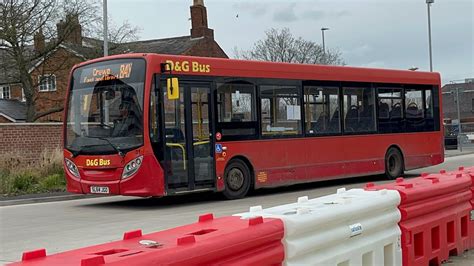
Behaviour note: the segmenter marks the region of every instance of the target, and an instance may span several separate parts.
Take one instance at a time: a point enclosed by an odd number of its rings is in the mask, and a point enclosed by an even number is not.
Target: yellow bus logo
[[[171,66],[171,71],[182,72],[203,73],[210,73],[211,69],[210,65],[204,64],[202,64],[196,61],[176,61],[168,60],[165,62]]]
[[[86,166],[109,166],[111,164],[110,160],[102,159],[86,159]]]

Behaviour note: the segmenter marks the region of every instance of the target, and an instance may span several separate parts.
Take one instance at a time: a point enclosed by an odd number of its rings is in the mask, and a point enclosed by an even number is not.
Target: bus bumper
[[[128,196],[148,197],[153,196],[159,197],[165,195],[163,173],[160,166],[152,156],[144,156],[143,163],[142,165],[136,174],[126,179],[119,179],[107,181],[87,180],[84,178],[78,179],[73,176],[65,169],[67,184],[67,191],[72,193],[83,194],[121,195]],[[107,187],[108,193],[93,193],[92,187]],[[152,172],[152,169],[158,169],[161,171]]]

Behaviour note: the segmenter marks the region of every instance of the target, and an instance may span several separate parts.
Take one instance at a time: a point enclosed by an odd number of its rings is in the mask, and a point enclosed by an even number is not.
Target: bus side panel
[[[444,151],[442,146],[443,140],[443,135],[439,132],[427,132],[423,133],[415,133],[400,135],[399,137],[404,139],[405,143],[403,150],[405,162],[405,167],[407,170],[417,168],[439,164],[444,161]]]
[[[403,155],[406,169],[411,169],[424,167],[442,163],[444,155],[440,145],[441,138],[439,132],[422,132],[420,133],[390,134],[343,137],[344,148],[344,159],[346,163],[346,173],[347,177],[384,173],[385,169],[385,155],[389,147],[393,145],[399,147]]]
[[[345,173],[347,177],[377,174],[383,173],[385,171],[384,160],[385,153],[390,145],[395,144],[398,146],[403,146],[403,143],[400,143],[398,139],[382,135],[366,135],[362,136],[345,136],[340,139],[343,144],[344,155],[342,158],[346,163]]]
[[[316,180],[320,179],[323,180],[340,178],[345,176],[345,163],[342,159],[343,153],[343,144],[340,140],[340,137],[312,137],[298,140],[298,143],[294,143],[297,148],[296,152],[305,152],[306,156],[306,161],[299,163],[303,166],[306,166],[306,173],[303,179],[306,180]]]
[[[344,176],[344,163],[342,159],[342,146],[337,138],[325,138],[322,140],[319,138],[300,138],[296,139],[261,140],[244,142],[230,142],[222,143],[226,150],[226,155],[223,159],[217,159],[216,167],[217,175],[224,176],[225,167],[229,160],[236,156],[242,156],[246,158],[251,162],[255,175],[255,187],[269,187],[306,182],[310,180],[323,179],[334,179]],[[215,158],[223,158],[217,154]]]
[[[420,133],[354,136],[320,137],[289,139],[245,141],[221,143],[227,148],[225,156],[217,155],[217,175],[223,177],[226,164],[232,158],[236,156],[243,156],[251,162],[255,175],[255,187],[271,187],[306,182],[384,173],[385,169],[385,154],[390,146],[397,145],[402,151],[407,169],[418,168],[438,164],[443,161],[443,152],[440,145],[441,137],[439,132]]]

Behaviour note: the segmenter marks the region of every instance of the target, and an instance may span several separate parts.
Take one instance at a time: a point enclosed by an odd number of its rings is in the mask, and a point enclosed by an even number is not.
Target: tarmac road
[[[157,199],[146,199],[127,197],[108,197],[81,199],[77,200],[19,205],[0,207],[0,263],[6,263],[20,260],[23,251],[41,248],[46,248],[48,254],[121,239],[124,232],[136,229],[142,229],[144,234],[193,222],[197,220],[198,215],[211,212],[216,216],[222,216],[247,211],[250,206],[261,205],[268,207],[279,205],[296,201],[297,197],[306,196],[312,198],[334,193],[337,188],[343,187],[350,188],[359,187],[368,182],[374,182],[379,183],[386,182],[382,176],[364,177],[299,185],[284,188],[260,190],[252,193],[249,197],[240,200],[230,201],[223,200],[218,194],[207,193]],[[435,172],[441,169],[454,170],[460,165],[469,166],[474,165],[474,154],[446,158],[443,164],[437,166],[414,170],[407,173],[408,177],[418,176],[421,172]],[[474,250],[452,258],[446,265],[474,265]]]

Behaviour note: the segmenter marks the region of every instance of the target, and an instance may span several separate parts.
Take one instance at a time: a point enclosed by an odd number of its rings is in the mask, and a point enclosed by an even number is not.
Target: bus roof
[[[344,66],[315,65],[311,64],[280,63],[272,62],[240,60],[232,59],[202,57],[171,55],[134,53],[136,54],[127,54],[104,57],[81,63],[75,68],[87,64],[107,60],[123,58],[145,58],[156,65],[154,71],[159,72],[160,68],[159,64],[167,62],[172,63],[173,67],[172,73],[178,75],[211,76],[253,78],[272,78],[325,81],[368,82],[406,84],[421,84],[440,85],[440,74],[436,72],[430,72],[403,70],[385,69]]]

